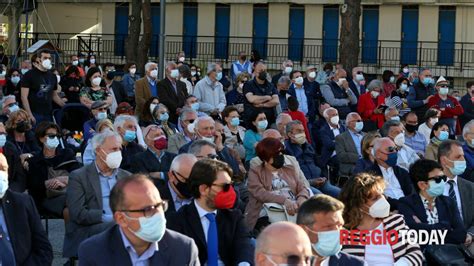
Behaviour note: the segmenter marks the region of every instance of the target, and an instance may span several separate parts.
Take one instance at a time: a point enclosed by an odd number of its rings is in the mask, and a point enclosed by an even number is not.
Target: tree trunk
[[[340,50],[340,61],[344,67],[347,71],[351,71],[353,67],[358,66],[360,47],[359,41],[360,30],[359,25],[361,13],[361,0],[345,0],[344,6],[341,6],[341,17]]]
[[[129,18],[129,33],[125,41],[125,45],[126,61],[132,61],[136,62],[138,56],[137,49],[139,41],[141,29],[141,20],[142,0],[132,0],[131,4],[132,6],[132,12]],[[139,65],[136,66],[139,67]]]
[[[20,18],[22,10],[22,3],[19,1],[14,4],[11,4],[7,10],[6,9],[5,15],[8,16],[8,47],[3,47],[5,48],[5,54],[13,56],[10,61],[11,62],[11,66],[16,67],[16,64],[18,64],[18,60],[17,56],[21,55],[21,51],[17,50],[20,44],[19,39],[20,22]],[[16,58],[15,62],[12,61]],[[4,9],[3,5],[1,9]]]
[[[151,0],[145,0],[142,7],[143,23],[143,31],[144,29],[143,35],[138,45],[137,54],[137,67],[140,72],[144,74],[144,66],[148,60],[148,55],[152,40],[152,34],[153,30],[151,10]]]

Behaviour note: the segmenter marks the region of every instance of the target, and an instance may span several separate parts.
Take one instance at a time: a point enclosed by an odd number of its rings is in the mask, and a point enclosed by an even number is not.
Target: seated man
[[[266,227],[260,234],[257,240],[255,254],[255,266],[280,265],[302,265],[307,266],[311,265],[312,259],[311,242],[304,230],[300,226],[287,222],[277,222]]]
[[[388,137],[394,142],[396,146],[398,151],[397,156],[397,165],[403,168],[408,171],[409,167],[416,161],[420,158],[413,149],[405,144],[405,137],[404,128],[402,124],[398,121],[386,121],[380,130],[381,137]]]
[[[465,143],[463,146],[464,156],[466,160],[466,169],[462,175],[461,176],[470,181],[474,181],[474,120],[472,120],[466,124],[463,129],[463,137],[465,141]]]
[[[79,265],[199,265],[197,246],[192,239],[174,231],[166,229],[166,219],[164,214],[168,204],[162,200],[158,191],[149,178],[143,175],[133,175],[119,180],[112,190],[110,197],[110,207],[114,215],[115,225],[101,233],[89,238],[80,245],[79,252]],[[179,249],[179,257],[175,254]]]
[[[16,97],[13,95],[7,95],[3,97],[1,107],[2,105],[2,113],[0,116],[0,122],[5,123],[8,119],[11,113],[12,113],[20,109],[16,100]]]
[[[341,189],[330,184],[326,177],[320,177],[321,169],[315,165],[315,161],[316,155],[314,149],[310,144],[306,142],[306,137],[304,132],[304,128],[300,121],[295,120],[287,124],[287,130],[288,140],[285,141],[285,153],[296,158],[302,171],[303,171],[304,175],[311,185],[319,190],[323,193],[330,195],[337,198]],[[317,193],[317,191],[313,191],[313,193]]]
[[[358,113],[352,112],[347,115],[346,120],[346,126],[347,130],[335,138],[335,143],[336,155],[339,162],[339,175],[343,176],[348,177],[352,176],[353,171],[358,160],[358,159],[362,158],[362,140],[364,133],[360,131],[364,128],[364,123],[361,117]]]
[[[399,112],[397,108],[393,106],[389,107],[384,111],[384,113],[385,121],[389,121],[393,120],[396,121],[400,121],[400,119]]]
[[[87,143],[87,141],[91,138],[92,138],[96,131],[95,127],[98,121],[104,119],[108,117],[107,110],[108,112],[108,104],[104,101],[96,101],[92,104],[91,109],[91,111],[93,118],[85,122],[83,126],[83,134],[84,142]]]
[[[177,126],[178,130],[178,133],[172,135],[168,140],[168,152],[177,154],[179,151],[179,149],[188,143],[191,142],[194,137],[194,133],[189,130],[190,125],[194,123],[197,118],[197,113],[193,109],[187,108],[182,109],[179,117]]]
[[[363,260],[357,257],[341,251],[340,236],[340,230],[343,229],[344,221],[342,214],[344,208],[344,204],[338,200],[325,195],[318,195],[309,199],[300,206],[297,217],[297,223],[307,234],[312,244],[312,251],[316,258],[316,265],[349,265],[353,266],[358,265],[365,265]]]
[[[375,159],[374,164],[368,171],[376,175],[383,177],[386,182],[386,186],[384,194],[390,204],[391,210],[398,210],[398,200],[404,196],[408,196],[414,193],[414,185],[410,179],[409,174],[405,169],[397,165],[397,148],[393,141],[389,138],[378,138],[374,142],[373,154]]]
[[[173,216],[167,224],[170,229],[175,230],[188,236],[194,239],[199,249],[199,258],[201,265],[237,265],[245,263],[248,265],[253,261],[254,253],[249,235],[249,231],[244,224],[244,218],[240,210],[230,209],[234,204],[236,199],[236,194],[231,183],[232,169],[226,164],[217,160],[207,159],[203,159],[194,165],[188,180],[191,194],[194,199],[192,203],[181,207],[175,216]]]
[[[414,150],[420,157],[424,157],[425,151],[428,144],[423,134],[418,131],[418,118],[415,112],[409,112],[404,115],[403,120],[403,124],[406,130],[405,133],[405,144]]]
[[[157,179],[161,179],[165,180],[167,179],[166,175],[170,167],[172,160],[177,155],[166,151],[167,145],[168,145],[166,136],[160,127],[152,124],[145,128],[143,132],[145,141],[148,147],[146,151],[140,152],[133,156],[130,161],[130,171],[133,173],[139,173],[146,174],[154,180]]]
[[[79,169],[72,172],[69,177],[68,189],[66,194],[68,207],[70,216],[70,220],[66,224],[66,232],[64,241],[63,252],[63,257],[73,257],[77,256],[77,251],[81,242],[91,236],[101,232],[113,225],[113,214],[110,208],[109,203],[110,192],[117,181],[117,180],[129,175],[130,173],[119,168],[122,160],[121,150],[122,142],[121,136],[114,132],[107,131],[96,135],[92,140],[93,147],[96,154],[96,158],[94,162]]]
[[[335,138],[340,134],[346,131],[345,127],[341,124],[339,117],[338,112],[335,108],[329,107],[322,113],[327,123],[324,123],[322,127],[318,129],[321,146],[321,157],[319,161],[319,165],[322,169],[323,175],[327,176],[328,173],[327,168],[328,164],[338,170],[338,163],[335,148]],[[336,174],[339,171],[335,171]]]
[[[191,193],[189,189],[187,181],[191,172],[192,168],[197,161],[197,158],[191,154],[180,154],[173,158],[168,175],[168,180],[155,180],[154,182],[160,192],[163,199],[168,201],[168,208],[165,213],[165,216],[168,217],[172,214],[176,213],[181,207],[192,202]]]
[[[8,166],[7,161],[4,155],[0,153],[0,263],[5,266],[10,265],[51,265],[53,260],[53,255],[52,248],[42,224],[34,203],[31,197],[26,194],[16,192],[9,190],[8,171]]]
[[[122,138],[122,149],[121,147],[122,161],[120,167],[121,169],[129,171],[131,170],[131,160],[133,156],[139,153],[144,151],[143,147],[136,143],[137,135],[137,130],[138,124],[136,118],[132,116],[128,115],[121,115],[115,118],[114,124],[114,128],[115,132],[119,133]]]
[[[285,139],[287,139],[286,128],[287,124],[293,120],[289,114],[287,113],[281,113],[277,116],[276,121],[276,128]]]

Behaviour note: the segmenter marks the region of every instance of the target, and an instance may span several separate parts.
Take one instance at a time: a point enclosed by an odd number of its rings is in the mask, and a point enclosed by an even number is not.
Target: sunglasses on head
[[[211,186],[214,186],[221,187],[225,193],[226,192],[229,191],[230,187],[234,184],[230,183],[226,183],[224,184],[211,184]]]
[[[447,176],[445,175],[439,175],[441,176],[437,176],[429,178],[428,181],[433,180],[437,183],[440,183],[442,181],[446,182],[447,178]]]

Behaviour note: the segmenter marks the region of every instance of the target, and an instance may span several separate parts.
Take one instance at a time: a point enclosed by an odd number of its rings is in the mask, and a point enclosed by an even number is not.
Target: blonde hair
[[[25,119],[25,121],[29,121],[29,117],[27,112],[25,110],[21,109],[12,113],[11,113],[5,125],[6,130],[9,134],[13,133],[16,127],[16,122],[19,117],[21,117]],[[31,130],[31,124],[29,124],[29,126],[27,129],[27,130]]]

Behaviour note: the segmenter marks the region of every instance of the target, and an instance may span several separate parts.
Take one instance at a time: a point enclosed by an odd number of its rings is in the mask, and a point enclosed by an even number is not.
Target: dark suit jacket
[[[127,102],[128,96],[127,92],[121,82],[116,81],[114,80],[111,85],[112,88],[114,93],[115,98],[117,102],[117,104],[119,104],[123,102]]]
[[[166,180],[158,179],[154,179],[153,181],[155,185],[158,189],[161,197],[164,200],[168,200],[168,208],[166,212],[165,213],[165,217],[168,218],[176,213],[176,209],[171,192],[168,185],[168,181]]]
[[[408,196],[415,193],[415,191],[413,183],[411,179],[410,178],[408,171],[398,166],[394,166],[393,169],[394,173],[398,180],[400,184],[400,186],[405,196]],[[378,162],[374,162],[373,166],[367,171],[379,176],[383,176],[381,171],[377,163]],[[394,210],[398,210],[398,204],[399,200],[387,197],[387,201],[390,203],[390,207],[391,211]]]
[[[130,171],[133,173],[140,173],[147,174],[153,172],[164,172],[165,177],[170,168],[172,161],[177,154],[170,153],[163,150],[164,154],[160,162],[156,156],[148,149],[147,150],[136,154],[131,158],[130,165]]]
[[[349,130],[348,130],[343,133],[339,135],[335,138],[335,146],[336,154],[339,164],[339,174],[345,176],[352,176],[352,173],[359,158],[359,155],[357,151],[356,145],[353,140]],[[365,133],[359,132],[363,135]]]
[[[3,148],[3,153],[7,160],[8,166],[9,188],[14,191],[19,192],[24,192],[26,188],[26,175],[19,156],[19,152],[15,145],[8,140]]]
[[[328,123],[324,123],[320,129],[319,127],[319,137],[321,140],[322,147],[321,148],[321,153],[320,166],[325,168],[328,162],[332,156],[332,154],[335,150],[335,136]],[[341,135],[346,129],[341,123],[339,129]]]
[[[446,243],[459,244],[464,243],[467,233],[462,221],[454,200],[446,196],[440,196],[436,197],[435,202],[438,214],[439,222],[435,224],[428,224],[426,212],[421,198],[419,194],[413,194],[399,199],[398,208],[400,214],[404,215],[406,223],[410,229],[419,230],[426,230],[430,231],[435,230],[448,230],[446,237]],[[415,222],[413,216],[415,216],[422,222],[420,223]]]
[[[218,244],[219,256],[225,265],[236,265],[241,262],[247,262],[253,265],[254,255],[254,249],[251,244],[248,230],[244,224],[244,218],[242,214],[239,210],[218,210],[216,219],[218,234]],[[181,207],[178,212],[169,219],[167,224],[168,228],[179,232],[193,238],[199,249],[199,259],[202,265],[207,261],[207,244],[199,215],[194,202]]]
[[[364,260],[356,256],[343,252],[340,252],[335,255],[331,256],[330,257],[329,262],[329,266],[343,266],[347,265],[354,266],[364,266]]]
[[[169,119],[172,123],[176,124],[178,122],[178,118],[179,114],[176,113],[176,110],[183,107],[185,105],[185,101],[188,95],[186,85],[185,83],[178,80],[176,82],[176,93],[171,81],[167,78],[166,78],[158,82],[157,86],[160,103],[164,104],[169,110]]]
[[[52,248],[42,224],[34,203],[31,197],[26,194],[19,193],[8,190],[1,201],[8,232],[14,252],[17,265],[33,266],[40,265],[51,265],[53,258]]]
[[[82,241],[108,227],[108,225],[102,221],[103,207],[102,194],[99,177],[97,171],[95,161],[70,173],[68,187],[66,195],[66,200],[69,211],[70,218],[66,225],[66,231],[63,250],[64,257],[71,257],[76,256],[78,246]],[[130,175],[130,173],[118,168],[117,180]]]
[[[458,177],[457,179],[459,192],[460,194],[462,209],[462,214],[464,225],[468,232],[474,235],[474,214],[473,210],[474,198],[474,183],[471,182],[462,178]]]
[[[98,265],[132,266],[132,262],[123,242],[122,237],[118,225],[114,226],[101,233],[94,236],[84,241],[79,248],[79,265],[89,266]],[[159,250],[149,259],[150,265],[199,265],[198,252],[196,245],[192,239],[179,233],[167,229],[162,239],[158,242]]]

